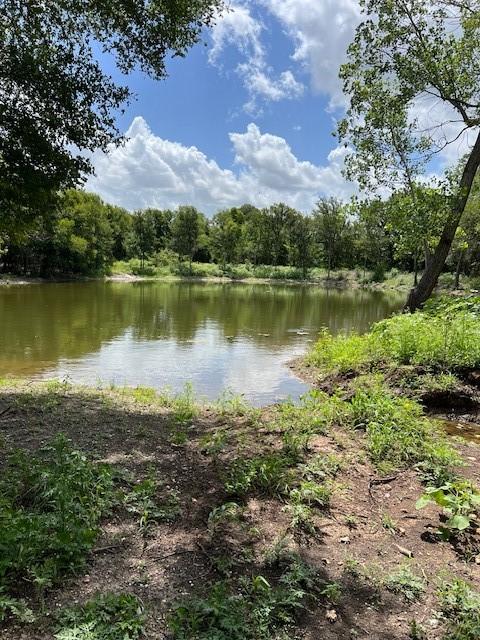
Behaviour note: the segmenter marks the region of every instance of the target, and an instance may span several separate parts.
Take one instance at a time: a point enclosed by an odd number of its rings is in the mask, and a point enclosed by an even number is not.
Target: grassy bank
[[[381,381],[363,378],[349,395],[313,391],[297,406],[287,403],[262,410],[251,409],[242,399],[228,394],[211,406],[197,404],[190,389],[176,397],[144,388],[91,389],[53,381],[34,384],[4,379],[0,387],[1,464],[0,501],[0,616],[3,639],[110,640],[163,637],[181,640],[225,640],[299,638],[415,638],[472,640],[479,636],[480,596],[468,586],[480,578],[475,523],[478,448],[449,442],[416,402],[398,398]],[[444,487],[455,487],[458,504],[444,506],[453,493]],[[429,491],[443,485],[444,501]],[[455,516],[469,517],[468,526],[460,530],[461,523]]]
[[[327,286],[350,287],[369,287],[381,289],[393,289],[408,292],[414,285],[414,275],[394,269],[384,272],[359,269],[338,269],[328,273],[326,269],[318,267],[308,269],[305,275],[301,269],[290,266],[281,266],[242,264],[228,265],[224,268],[214,263],[192,263],[191,267],[186,263],[177,263],[158,265],[147,260],[143,264],[137,258],[127,261],[118,261],[113,264],[111,271],[113,277],[130,276],[128,277],[169,279],[188,278],[240,280],[256,280],[306,282]],[[439,290],[454,290],[454,274],[446,273],[439,278]],[[461,282],[461,290],[468,291],[480,288],[480,279],[464,276]]]

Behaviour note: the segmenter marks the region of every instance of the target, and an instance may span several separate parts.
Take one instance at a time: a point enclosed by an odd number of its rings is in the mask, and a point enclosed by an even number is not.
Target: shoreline
[[[307,279],[271,278],[261,278],[253,277],[239,278],[212,276],[180,276],[174,275],[144,276],[122,273],[96,277],[92,276],[61,276],[49,278],[22,276],[11,274],[0,274],[0,287],[26,286],[30,285],[68,283],[102,282],[121,283],[180,283],[247,284],[297,286],[312,286],[335,290],[359,290],[384,292],[393,291],[407,294],[411,287],[410,284],[391,282],[363,283],[349,271],[346,276],[343,274],[336,277]],[[457,289],[453,289],[441,284],[437,288],[438,293],[456,296],[468,295],[478,291],[469,287]]]

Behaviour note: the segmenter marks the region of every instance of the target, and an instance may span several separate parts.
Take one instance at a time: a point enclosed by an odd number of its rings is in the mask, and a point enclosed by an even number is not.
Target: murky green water
[[[242,394],[259,406],[288,396],[298,397],[307,387],[292,374],[287,365],[290,360],[304,352],[323,326],[333,331],[366,331],[372,323],[389,315],[401,306],[404,296],[377,292],[323,290],[313,286],[189,283],[114,283],[92,282],[86,283],[48,284],[0,288],[0,375],[47,377],[54,376],[94,384],[98,381],[179,389],[189,380],[200,395],[215,398],[226,388]]]

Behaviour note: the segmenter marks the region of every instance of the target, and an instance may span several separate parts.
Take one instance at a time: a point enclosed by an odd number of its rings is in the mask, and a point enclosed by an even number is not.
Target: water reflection
[[[335,333],[342,331],[366,331],[371,324],[398,309],[404,299],[398,295],[386,295],[379,292],[325,290],[307,286],[189,283],[114,283],[93,282],[39,285],[7,288],[0,291],[0,375],[68,376],[75,381],[93,382],[97,379],[125,384],[145,384],[159,388],[167,385],[179,390],[186,381],[192,381],[197,391],[209,397],[216,397],[226,386],[244,394],[258,405],[289,395],[298,396],[306,387],[293,376],[286,366],[286,362],[303,352],[324,325]]]

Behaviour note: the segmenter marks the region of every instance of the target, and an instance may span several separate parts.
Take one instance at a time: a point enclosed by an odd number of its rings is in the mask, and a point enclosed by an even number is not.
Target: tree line
[[[306,215],[281,202],[261,209],[249,204],[222,210],[209,219],[193,206],[180,206],[176,210],[149,208],[131,213],[125,209],[104,203],[98,195],[72,189],[64,192],[49,213],[38,216],[27,225],[6,227],[0,233],[0,262],[4,271],[36,276],[73,275],[99,275],[108,273],[114,261],[137,260],[136,269],[140,275],[159,265],[182,265],[183,273],[188,273],[193,262],[215,262],[226,274],[232,265],[242,264],[296,267],[305,279],[311,267],[324,267],[328,273],[339,268],[371,270],[375,279],[381,280],[385,271],[393,267],[418,273],[427,267],[439,238],[448,212],[448,196],[443,189],[416,184],[414,198],[409,191],[397,191],[387,199],[357,200],[345,203],[335,199],[320,199],[312,211]],[[447,267],[455,273],[480,274],[480,179],[476,179],[462,224],[457,231]]]

